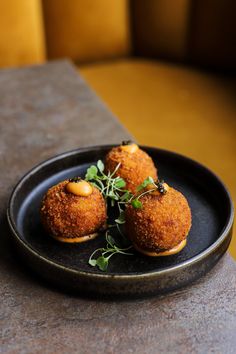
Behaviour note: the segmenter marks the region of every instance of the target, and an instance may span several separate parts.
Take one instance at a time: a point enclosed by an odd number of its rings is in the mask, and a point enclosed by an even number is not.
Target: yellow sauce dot
[[[167,193],[169,191],[169,187],[167,183],[163,183],[163,186],[165,189]]]
[[[84,181],[81,181],[77,182],[68,182],[67,186],[66,184],[66,189],[68,192],[78,196],[82,196],[85,197],[91,195],[93,190],[91,186],[88,182]]]
[[[154,184],[153,183],[149,183],[151,184],[147,185],[146,189],[149,190],[155,189],[156,188]],[[169,187],[167,183],[163,183],[163,186],[166,191],[166,194],[168,192],[170,187]],[[156,193],[161,193],[157,190],[156,189],[155,193],[158,192]]]
[[[137,144],[132,144],[128,145],[122,145],[121,148],[122,150],[130,153],[135,153],[139,148]]]

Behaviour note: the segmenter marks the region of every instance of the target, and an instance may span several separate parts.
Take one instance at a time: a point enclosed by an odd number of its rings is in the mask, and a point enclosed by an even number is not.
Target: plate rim
[[[12,211],[14,199],[17,192],[26,179],[43,167],[51,163],[69,156],[88,151],[104,148],[111,148],[120,144],[102,144],[100,145],[88,146],[70,150],[65,152],[54,155],[40,162],[33,167],[20,178],[13,189],[8,202],[6,214],[9,226],[17,242],[30,253],[30,254],[51,266],[78,276],[88,277],[96,279],[123,280],[136,280],[146,278],[148,279],[170,274],[201,262],[220,247],[224,242],[228,236],[232,228],[234,219],[234,205],[228,189],[222,180],[214,172],[204,165],[193,159],[182,154],[165,149],[144,145],[138,145],[143,149],[156,150],[168,154],[170,154],[194,164],[210,173],[221,185],[228,199],[230,210],[226,223],[226,225],[221,232],[218,238],[214,243],[198,254],[191,258],[177,265],[171,266],[160,270],[150,271],[144,273],[132,274],[115,274],[97,273],[75,269],[66,266],[43,256],[34,249],[23,240],[18,230],[12,214]]]

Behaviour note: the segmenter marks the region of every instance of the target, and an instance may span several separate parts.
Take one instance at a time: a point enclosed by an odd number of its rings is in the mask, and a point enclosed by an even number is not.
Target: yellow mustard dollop
[[[91,195],[93,190],[91,185],[87,182],[82,180],[83,181],[75,182],[68,182],[67,186],[66,184],[66,189],[68,192],[78,196],[82,196],[85,197]]]
[[[122,150],[130,153],[135,153],[139,148],[137,144],[133,143],[133,144],[126,145],[122,145],[121,148]]]

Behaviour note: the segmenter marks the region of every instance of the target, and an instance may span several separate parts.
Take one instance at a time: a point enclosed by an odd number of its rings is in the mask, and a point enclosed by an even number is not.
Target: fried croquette
[[[42,222],[45,228],[50,235],[56,239],[63,242],[84,242],[94,238],[98,235],[98,231],[104,229],[107,217],[106,210],[106,205],[103,197],[98,189],[91,184],[80,179],[73,179],[64,181],[50,188],[45,195],[42,201],[40,213]]]
[[[139,198],[142,204],[142,208],[136,209],[130,204],[126,206],[125,217],[126,221],[125,226],[127,235],[137,250],[149,256],[163,256],[178,253],[186,244],[186,238],[191,227],[191,213],[190,208],[186,199],[180,192],[164,184],[165,188],[162,189],[162,193],[157,189],[151,192],[150,189],[155,188],[154,185],[145,189],[150,191],[150,193],[144,195]]]
[[[110,171],[112,173],[120,162],[120,166],[114,176],[118,176],[124,179],[126,183],[126,189],[133,193],[135,193],[138,186],[150,175],[155,181],[157,178],[157,171],[151,158],[147,153],[142,150],[135,143],[124,142],[124,145],[112,148],[108,153],[105,160],[105,166],[106,172]]]

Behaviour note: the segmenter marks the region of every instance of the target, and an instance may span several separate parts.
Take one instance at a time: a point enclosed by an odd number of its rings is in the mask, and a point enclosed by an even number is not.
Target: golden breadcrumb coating
[[[95,233],[105,226],[107,217],[106,210],[106,205],[102,195],[96,187],[92,186],[92,191],[91,195],[85,197],[72,194],[66,190],[66,185],[70,181],[66,180],[50,188],[45,195],[42,201],[40,213],[42,222],[47,231],[55,238],[76,238]]]
[[[190,208],[186,199],[182,194],[173,188],[169,187],[167,194],[162,194],[158,191],[152,192],[141,197],[142,207],[141,209],[136,209],[131,205],[127,205],[125,215],[126,221],[125,226],[127,235],[131,241],[135,243],[140,248],[149,251],[159,252],[169,250],[177,245],[186,238],[191,227],[191,213]]]
[[[148,154],[139,148],[137,150],[135,153],[130,153],[126,151],[122,150],[121,146],[119,146],[111,149],[111,150],[107,155],[105,161],[105,167],[106,171],[113,172],[118,164],[118,163],[122,163],[119,168],[115,175],[115,176],[119,176],[125,180],[126,184],[125,190],[127,188],[130,192],[135,193],[137,188],[147,177],[151,176],[155,181],[157,178],[157,171],[151,158]]]

